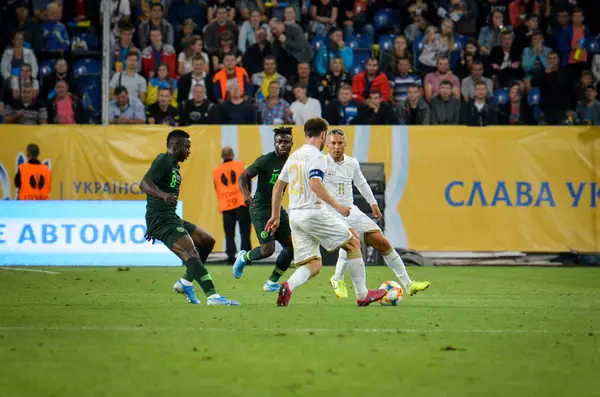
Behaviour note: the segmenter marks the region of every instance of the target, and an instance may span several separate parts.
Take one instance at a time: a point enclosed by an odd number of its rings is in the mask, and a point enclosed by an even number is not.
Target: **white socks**
[[[347,253],[344,249],[340,249],[339,252],[338,259],[336,263],[336,267],[334,277],[333,275],[334,280],[338,281],[342,281],[347,270],[348,270],[348,266]]]
[[[368,291],[366,284],[366,272],[364,263],[362,257],[357,258],[347,259],[347,265],[354,287],[356,293],[357,299],[362,300],[367,297]]]
[[[302,266],[297,269],[287,281],[289,289],[292,291],[297,287],[307,282],[311,275],[310,270],[306,266]]]
[[[399,254],[392,248],[392,251],[386,255],[384,255],[384,259],[387,265],[394,271],[395,275],[399,278],[406,290],[411,286],[412,282],[408,274],[404,264]]]
[[[404,264],[400,256],[393,248],[389,254],[383,256],[386,263],[394,272],[405,288],[408,289],[412,283]],[[342,281],[346,272],[350,269],[349,262],[347,258],[347,251],[340,249],[334,276],[334,280],[338,281]]]
[[[355,290],[358,299],[362,300],[367,297],[368,291],[366,284],[366,271],[362,256],[358,258],[349,259],[346,251],[340,248],[334,276],[334,280],[338,281],[342,281],[346,272],[349,271]]]

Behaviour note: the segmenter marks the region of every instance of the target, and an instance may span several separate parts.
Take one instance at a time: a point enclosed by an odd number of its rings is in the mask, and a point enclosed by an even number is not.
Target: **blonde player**
[[[350,207],[339,203],[329,194],[323,183],[323,179],[327,166],[326,157],[320,152],[324,147],[328,125],[326,121],[320,118],[311,118],[304,125],[305,143],[302,147],[291,154],[284,166],[273,188],[272,205],[272,215],[264,229],[272,234],[278,229],[280,221],[280,210],[285,188],[289,183],[289,218],[294,249],[294,261],[298,268],[288,280],[280,288],[277,301],[278,306],[288,306],[293,290],[318,274],[322,266],[319,245],[330,251],[341,248],[347,252],[347,267],[355,287],[358,306],[366,306],[381,299],[385,294],[384,290],[369,291],[366,286],[366,272],[360,249],[359,239],[355,237],[344,223],[341,217],[347,217],[351,211]],[[341,216],[335,216],[325,208],[326,203]]]
[[[345,135],[341,129],[333,129],[327,133],[327,145],[330,153],[326,156],[327,162],[327,170],[325,174],[324,183],[330,193],[334,196],[335,200],[343,205],[351,207],[350,215],[345,218],[341,218],[351,230],[357,233],[361,242],[373,247],[382,254],[386,263],[394,272],[407,292],[411,295],[429,288],[430,282],[412,281],[409,276],[402,260],[399,255],[391,246],[376,223],[355,206],[353,200],[353,183],[361,194],[371,206],[373,216],[379,220],[383,218],[376,200],[361,170],[358,162],[355,158],[345,155],[344,151],[346,146]],[[339,297],[344,298],[348,296],[344,280],[344,276],[348,264],[345,251],[340,251],[335,274],[330,279],[330,283],[334,289],[335,294]],[[331,213],[336,213],[330,208]]]

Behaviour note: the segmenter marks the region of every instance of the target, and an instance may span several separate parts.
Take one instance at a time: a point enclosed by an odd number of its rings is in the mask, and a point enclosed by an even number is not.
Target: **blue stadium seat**
[[[587,39],[587,46],[588,52],[592,55],[600,54],[600,37],[596,36],[595,37],[591,37]]]
[[[351,74],[354,76],[364,71],[365,69],[365,65],[364,63],[360,63],[354,65],[351,70]]]
[[[328,46],[327,45],[328,41],[328,37],[324,36],[319,36],[317,35],[312,37],[312,46],[315,52],[319,51],[320,48]]]
[[[423,46],[424,35],[417,38],[412,42],[412,46],[414,57],[414,67],[416,68],[418,65],[418,59],[423,51],[424,45]]]
[[[399,11],[385,8],[377,11],[374,18],[374,26],[377,32],[384,29],[391,29],[400,24],[401,16]]]
[[[540,99],[541,95],[539,87],[533,87],[528,94],[528,103],[531,109],[532,114],[535,121],[539,121],[541,113],[540,103]]]
[[[391,34],[392,35],[384,35],[380,36],[379,41],[379,45],[380,51],[392,51],[394,45],[395,35]]]
[[[365,35],[350,35],[346,37],[345,42],[347,46],[354,50],[371,50],[374,43],[372,37]]]
[[[507,103],[509,99],[509,88],[501,88],[496,90],[495,90],[493,94],[493,100],[496,105],[499,105]]]
[[[384,35],[380,36],[378,46],[379,44],[379,57],[380,65],[385,65],[390,58],[393,51],[394,41],[396,36],[392,34],[390,35]]]
[[[467,36],[459,35],[454,35],[454,39],[456,44],[460,50],[464,50],[466,46],[468,39],[468,37]]]
[[[540,88],[536,87],[534,87],[529,91],[528,96],[528,104],[531,106],[540,104]]]
[[[73,42],[79,39],[80,40],[84,42],[86,46],[86,51],[97,51],[99,48],[98,38],[93,34],[87,32],[76,35],[72,38],[72,42]]]
[[[55,66],[56,60],[54,59],[49,59],[41,62],[39,66],[39,79],[41,83],[45,77],[51,74],[55,71]]]
[[[374,44],[373,37],[365,34],[358,34],[357,36],[356,34],[357,41],[358,39],[359,48],[364,49],[372,49],[372,48]]]
[[[358,49],[353,51],[353,68],[357,66],[358,66],[362,65],[363,69],[367,61],[372,55],[372,51],[370,50],[364,50]]]
[[[73,68],[73,72],[75,77],[85,76],[90,75],[101,75],[101,63],[97,60],[90,58],[85,58],[76,62]]]
[[[354,50],[354,49],[359,48],[359,42],[357,36],[353,35],[348,35],[345,39],[345,44],[349,47]]]

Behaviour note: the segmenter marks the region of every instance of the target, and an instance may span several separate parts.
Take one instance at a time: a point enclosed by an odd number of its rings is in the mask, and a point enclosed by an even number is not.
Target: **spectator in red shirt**
[[[375,58],[369,58],[367,62],[365,71],[358,74],[353,78],[352,87],[353,98],[359,103],[363,103],[367,97],[368,98],[371,91],[376,91],[380,92],[382,101],[387,102],[390,100],[391,94],[390,82],[385,74],[379,70],[379,61]]]
[[[171,45],[162,43],[162,33],[160,29],[154,28],[150,32],[151,45],[144,49],[142,55],[142,73],[149,79],[153,78],[156,74],[159,64],[166,64],[170,74],[173,78],[177,78],[176,65],[176,54],[175,50]]]

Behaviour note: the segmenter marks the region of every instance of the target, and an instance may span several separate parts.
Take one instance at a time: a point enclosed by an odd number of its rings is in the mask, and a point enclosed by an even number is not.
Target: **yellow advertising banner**
[[[466,127],[344,126],[347,137],[347,153],[362,162],[384,162],[386,178],[386,233],[394,246],[433,251],[524,251],[533,252],[578,250],[592,252],[600,251],[600,218],[598,212],[600,201],[600,127],[500,127],[470,128]],[[0,126],[0,198],[13,199],[17,196],[13,181],[18,165],[25,161],[24,152],[28,143],[37,143],[41,149],[41,160],[49,163],[53,173],[51,198],[57,200],[142,200],[146,197],[139,191],[139,182],[156,155],[165,150],[168,128],[161,126]],[[192,136],[192,155],[182,166],[183,183],[180,199],[184,204],[184,218],[209,230],[220,242],[225,240],[211,173],[220,162],[220,149],[225,146],[232,147],[238,159],[249,165],[260,155],[273,150],[273,134],[271,126],[194,126],[184,128]],[[300,147],[304,140],[301,126],[294,129],[294,148]]]

